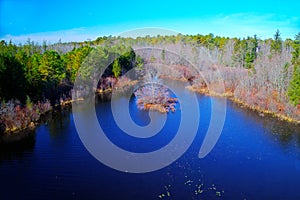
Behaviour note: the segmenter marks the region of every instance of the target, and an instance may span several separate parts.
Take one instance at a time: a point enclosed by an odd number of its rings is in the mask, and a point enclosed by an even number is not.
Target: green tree
[[[43,86],[43,94],[46,98],[51,100],[50,101],[51,105],[54,106],[60,94],[59,89],[59,85],[61,82],[65,77],[65,69],[63,61],[60,56],[56,51],[51,50],[49,51],[45,51],[41,59],[39,67],[39,71]]]
[[[294,105],[299,105],[300,103],[300,66],[295,66],[294,69],[293,76],[289,86],[288,93],[290,100]]]
[[[84,47],[76,48],[75,48],[71,51],[67,53],[63,56],[63,59],[65,63],[66,69],[66,77],[73,83],[75,80],[77,73],[85,58],[86,58],[93,48],[88,46],[82,46]]]
[[[240,67],[244,67],[245,65],[245,57],[247,50],[247,46],[245,40],[237,39],[235,39],[234,42],[234,48],[233,52],[232,59],[236,65]]]
[[[27,65],[24,66],[24,74],[26,81],[26,90],[28,95],[32,97],[36,97],[37,100],[41,95],[42,93],[42,84],[41,75],[39,71],[40,64],[42,57],[42,55],[38,53],[36,53],[31,56],[28,59]]]
[[[292,64],[294,65],[294,69],[292,79],[289,86],[288,91],[288,95],[290,99],[291,102],[295,105],[299,105],[300,103],[300,33],[298,33],[295,38],[294,45],[293,45],[294,50],[292,53]]]
[[[39,71],[41,75],[42,80],[44,81],[48,81],[53,82],[57,84],[65,77],[65,68],[63,62],[63,61],[60,56],[56,51],[51,50],[49,51],[45,51],[42,57],[39,68]]]
[[[17,46],[16,46],[10,42],[8,45],[5,41],[1,41],[0,46],[0,97],[5,99],[6,100],[12,99],[13,98],[17,98],[22,101],[24,102],[25,100],[25,81],[23,67],[21,63],[16,59],[15,55],[17,51]]]
[[[274,40],[272,40],[271,45],[271,50],[275,53],[281,53],[282,51],[282,39],[281,39],[279,30],[277,28],[277,30],[274,36]]]
[[[119,76],[121,72],[121,66],[119,62],[119,59],[116,59],[113,63],[112,71],[114,75],[116,78],[119,77]]]
[[[245,60],[245,68],[249,69],[253,67],[253,63],[255,60],[257,56],[256,50],[258,46],[258,41],[256,36],[255,34],[253,38],[248,37],[246,41],[246,45],[245,49],[246,47]]]

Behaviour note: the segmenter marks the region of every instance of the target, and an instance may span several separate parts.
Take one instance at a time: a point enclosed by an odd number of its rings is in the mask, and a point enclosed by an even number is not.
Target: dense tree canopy
[[[290,81],[290,86],[288,90],[288,94],[290,98],[294,105],[300,105],[300,33],[298,33],[295,38],[294,46],[294,50],[292,53],[292,62],[294,66],[293,76],[291,82]]]
[[[137,56],[134,50],[129,46],[158,46],[162,49],[158,56],[150,55],[148,59],[153,62],[164,63],[170,62],[167,57],[165,49],[168,45],[189,46],[193,55],[193,60],[202,71],[210,61],[230,68],[241,67],[255,73],[255,82],[252,87],[264,86],[263,83],[274,91],[280,92],[280,99],[287,97],[295,105],[299,104],[300,72],[299,54],[300,50],[300,33],[296,36],[295,40],[287,39],[284,41],[281,39],[279,30],[277,30],[273,39],[261,40],[256,35],[242,39],[240,38],[231,38],[215,36],[213,34],[203,35],[184,35],[180,34],[171,36],[153,36],[137,37],[137,39],[108,36],[110,37],[100,37],[93,41],[49,44],[44,43],[39,45],[29,40],[24,45],[16,45],[10,42],[1,41],[0,46],[0,100],[19,99],[24,103],[27,95],[34,101],[45,98],[50,99],[53,105],[62,95],[68,95],[81,67],[80,74],[82,77],[91,78],[95,75],[89,74],[91,67],[96,67],[98,71],[104,70],[104,77],[112,77],[117,78],[123,75],[129,70],[136,66],[142,66],[143,58]],[[243,83],[239,80],[233,80],[231,84]],[[292,72],[288,71],[292,66],[293,68]],[[267,68],[270,64],[273,68]],[[108,59],[112,63],[107,63]],[[292,60],[288,59],[292,56]],[[249,84],[245,82],[242,84]]]

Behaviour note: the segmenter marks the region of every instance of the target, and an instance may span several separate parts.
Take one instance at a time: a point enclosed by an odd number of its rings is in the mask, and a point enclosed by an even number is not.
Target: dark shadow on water
[[[59,111],[55,111],[46,116],[48,117],[46,118],[45,119],[45,123],[49,128],[50,135],[51,137],[55,137],[60,136],[60,135],[62,131],[58,131],[63,129],[69,126],[70,122],[70,114],[71,108],[72,107],[68,106],[63,108]]]
[[[95,101],[96,105],[98,103],[106,102],[111,100],[112,93],[110,92],[106,92],[108,93],[97,94],[95,97]]]
[[[4,135],[0,136],[0,162],[3,160],[13,160],[17,159],[17,160],[22,158],[24,154],[33,152],[35,147],[36,139],[36,130],[26,130],[20,132],[9,135]],[[70,122],[70,115],[71,107],[67,106],[59,110],[54,110],[50,112],[43,116],[40,122],[40,125],[48,127],[51,138],[61,137],[61,133],[69,133],[66,131],[62,131],[64,128],[69,126]]]
[[[119,172],[100,163],[86,150],[77,134],[71,111],[67,109],[49,114],[38,128],[35,133],[29,135],[18,142],[4,143],[1,137],[0,149],[1,199],[8,199],[73,199],[83,199],[87,198],[104,199],[159,199],[164,193],[164,198],[173,199],[293,199],[300,199],[297,191],[299,184],[300,160],[298,156],[300,151],[300,127],[268,116],[260,117],[259,113],[243,108],[232,102],[228,101],[226,120],[222,135],[211,153],[203,159],[198,159],[198,152],[209,125],[211,114],[211,98],[207,96],[197,95],[199,99],[199,106],[201,114],[199,125],[199,131],[190,148],[176,162],[165,168],[154,172],[143,174],[134,174]],[[126,150],[141,153],[155,150],[164,146],[173,139],[180,122],[180,108],[174,113],[169,113],[168,118],[162,132],[150,138],[133,138],[116,127],[110,108],[109,95],[97,96],[95,106],[99,121],[107,133],[107,137],[116,145]],[[129,103],[131,119],[139,125],[147,125],[149,121],[148,113],[137,109],[133,96]],[[181,90],[189,96],[190,91]]]
[[[26,131],[18,133],[16,133],[13,135],[5,135],[0,138],[0,162],[4,160],[8,160],[21,159],[24,155],[26,153],[32,153],[35,147],[35,138],[36,134],[33,130],[31,131]]]
[[[248,118],[252,119],[257,124],[261,124],[263,128],[267,130],[266,133],[273,139],[279,143],[282,148],[287,148],[292,144],[296,142],[298,147],[300,148],[300,125],[282,120],[276,117],[270,116],[272,115],[265,114],[261,116],[259,112],[251,110],[247,108],[242,107],[234,102],[230,102],[230,105],[236,110],[241,112]]]

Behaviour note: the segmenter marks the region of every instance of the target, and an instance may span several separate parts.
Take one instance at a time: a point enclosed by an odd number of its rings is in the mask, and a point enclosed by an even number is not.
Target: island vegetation
[[[38,44],[30,40],[23,44],[16,44],[4,41],[0,41],[0,98],[1,102],[0,117],[1,133],[10,133],[30,127],[33,127],[43,113],[71,101],[72,88],[80,67],[84,64],[102,67],[107,67],[97,64],[97,58],[115,58],[108,66],[100,79],[89,74],[80,73],[87,78],[97,78],[98,82],[96,90],[98,93],[109,92],[116,87],[122,88],[126,85],[132,85],[137,82],[123,76],[127,71],[134,69],[141,71],[146,70],[151,62],[157,65],[150,67],[156,71],[155,79],[169,78],[180,81],[190,82],[188,89],[210,95],[225,96],[260,112],[272,113],[284,119],[296,122],[300,122],[300,32],[292,39],[281,40],[279,29],[277,30],[273,38],[262,40],[256,36],[244,38],[232,38],[215,36],[211,34],[205,35],[195,35],[149,36],[133,38],[113,37],[100,37],[93,41],[46,44],[48,43]],[[175,111],[177,99],[171,97],[168,90],[158,83],[145,85],[134,93],[137,98],[137,106],[142,109],[149,110],[158,110],[162,112]],[[150,47],[155,47],[156,51],[134,51],[135,47]],[[169,53],[170,49],[179,51],[179,57],[174,56]],[[123,54],[117,49],[126,49],[127,53]],[[220,83],[225,86],[225,91],[220,90]],[[87,57],[91,59],[87,62]]]
[[[146,72],[145,85],[137,89],[134,93],[137,99],[136,103],[139,109],[142,110],[151,110],[158,111],[162,113],[175,112],[176,108],[175,107],[178,100],[175,98],[171,97],[170,93],[167,87],[162,84],[159,79],[158,76],[150,72]]]

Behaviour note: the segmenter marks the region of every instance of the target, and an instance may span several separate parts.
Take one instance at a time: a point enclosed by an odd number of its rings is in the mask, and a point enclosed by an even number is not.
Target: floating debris
[[[219,190],[221,189],[216,187],[218,187],[217,184],[212,183],[211,185],[205,185],[203,179],[204,181],[203,175],[202,178],[197,177],[197,179],[195,179],[187,175],[184,175],[185,180],[184,180],[183,184],[188,186],[184,189],[192,193],[190,194],[192,198],[192,199],[196,199],[200,198],[201,194],[202,195],[208,196],[207,195],[211,196],[211,197],[215,195],[215,198],[220,198],[223,196],[224,192],[224,190]],[[158,196],[160,199],[165,198],[172,198],[173,200],[173,196],[171,196],[171,192],[170,191],[171,185],[164,185],[166,192],[163,193]]]
[[[202,194],[204,191],[202,188],[203,184],[199,184],[201,185],[196,185],[197,189],[195,190],[195,194],[198,195],[198,194]]]
[[[187,185],[192,186],[190,185],[194,182],[191,180],[186,181],[184,184]]]
[[[165,185],[164,187],[166,191],[166,193],[163,193],[157,196],[161,199],[167,197],[171,197],[171,192],[170,194],[169,188],[171,187],[170,183],[169,185]]]
[[[170,197],[171,196],[169,191],[167,191],[167,196]]]

